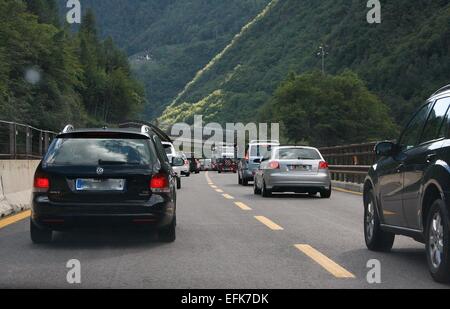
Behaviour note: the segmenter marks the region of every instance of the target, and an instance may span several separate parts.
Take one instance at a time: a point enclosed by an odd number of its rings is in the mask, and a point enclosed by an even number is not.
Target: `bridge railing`
[[[356,183],[363,183],[371,165],[375,163],[376,157],[374,150],[377,142],[370,142],[372,143],[357,144],[324,148],[319,149],[327,161],[330,165],[330,171],[332,175],[332,179],[338,181]]]
[[[2,121],[0,119],[0,159],[40,159],[46,153],[51,142],[57,133],[47,130],[43,130],[27,125],[14,122]]]

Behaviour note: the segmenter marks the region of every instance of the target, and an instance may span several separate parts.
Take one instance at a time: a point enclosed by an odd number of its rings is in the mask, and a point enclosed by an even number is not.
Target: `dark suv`
[[[450,192],[450,84],[436,92],[416,113],[406,127],[397,143],[387,142],[378,143],[375,150],[379,160],[370,170],[364,186],[365,217],[364,222],[365,239],[368,249],[376,251],[389,251],[393,246],[395,235],[406,235],[426,244],[426,253],[430,271],[434,279],[439,282],[450,282],[449,224]]]
[[[176,177],[171,166],[185,163],[180,161],[169,162],[159,136],[149,126],[143,126],[140,130],[132,129],[102,129],[74,130],[72,126],[67,126],[52,143],[46,155],[36,170],[32,198],[32,214],[30,224],[31,240],[36,243],[51,242],[53,230],[63,230],[79,227],[140,226],[157,228],[160,241],[171,242],[175,240],[176,214]]]

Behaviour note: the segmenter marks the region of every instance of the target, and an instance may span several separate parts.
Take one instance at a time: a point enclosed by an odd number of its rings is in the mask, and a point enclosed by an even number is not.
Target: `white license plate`
[[[76,179],[76,190],[79,191],[123,191],[125,186],[125,179]]]
[[[290,171],[310,171],[312,170],[312,166],[310,165],[289,165],[288,167]]]

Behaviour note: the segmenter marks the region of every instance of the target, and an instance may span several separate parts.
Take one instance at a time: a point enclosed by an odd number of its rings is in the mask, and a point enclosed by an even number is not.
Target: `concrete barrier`
[[[30,208],[30,201],[33,182],[34,173],[40,161],[34,160],[0,160],[0,218]]]
[[[342,189],[359,193],[363,193],[364,191],[364,185],[362,184],[346,182],[334,181],[332,181],[332,185],[334,188],[338,188]]]

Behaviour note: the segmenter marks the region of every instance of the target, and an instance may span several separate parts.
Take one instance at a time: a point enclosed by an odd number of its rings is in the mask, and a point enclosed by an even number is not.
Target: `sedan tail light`
[[[272,169],[279,169],[280,167],[280,163],[277,161],[271,161],[269,164],[269,168]]]
[[[49,190],[50,186],[50,182],[49,178],[41,176],[35,176],[34,181],[34,185],[33,185],[35,193],[36,192],[46,192]]]
[[[157,175],[153,176],[150,182],[150,189],[155,193],[169,193],[170,191],[168,178],[163,174],[155,174]]]
[[[319,164],[319,169],[327,169],[329,168],[329,164],[326,162],[325,161],[321,161]]]

